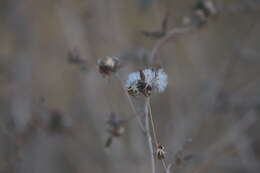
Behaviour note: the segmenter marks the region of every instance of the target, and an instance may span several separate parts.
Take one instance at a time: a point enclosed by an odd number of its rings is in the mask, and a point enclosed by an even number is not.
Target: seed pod
[[[163,145],[159,144],[157,147],[156,153],[157,159],[161,160],[165,159],[165,157],[166,153],[164,149],[165,149]]]
[[[82,65],[80,64],[86,64],[86,60],[82,59],[82,57],[80,55],[79,51],[76,49],[71,50],[69,51],[67,56],[69,57],[67,59],[70,64]]]
[[[145,97],[149,97],[151,95],[152,91],[159,92],[163,92],[165,89],[168,83],[167,80],[167,74],[161,69],[157,70],[149,69],[143,69],[145,70],[140,70],[140,71],[129,74],[128,79],[126,82],[126,85],[125,85],[128,91],[129,95],[134,96],[141,95],[141,94],[145,96]]]
[[[198,1],[195,5],[193,9],[192,14],[183,18],[183,24],[186,25],[193,25],[198,27],[202,27],[203,26],[207,23],[209,18],[218,14],[220,9],[218,7],[216,3],[215,3],[211,0],[198,0]]]
[[[112,57],[108,56],[103,58],[102,58],[98,60],[97,65],[98,63],[99,72],[103,75],[111,75],[111,74],[116,72],[120,67],[120,63],[118,58],[116,57]]]

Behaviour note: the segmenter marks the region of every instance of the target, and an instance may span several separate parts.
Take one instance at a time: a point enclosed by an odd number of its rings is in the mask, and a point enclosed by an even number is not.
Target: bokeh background
[[[151,168],[147,140],[134,118],[125,125],[126,131],[121,137],[115,139],[109,148],[105,148],[105,143],[109,135],[107,131],[107,121],[112,111],[123,120],[134,115],[118,78],[125,81],[129,73],[148,66],[148,58],[153,47],[160,38],[147,37],[142,31],[157,31],[161,29],[162,22],[167,16],[168,30],[181,26],[185,17],[193,15],[197,0],[72,0],[0,0],[0,173],[109,173],[129,172],[144,173],[151,172]],[[260,120],[260,33],[260,2],[256,0],[215,0],[219,12],[213,16],[209,16],[205,24],[197,26],[191,31],[172,38],[159,49],[156,58],[156,64],[164,68],[169,78],[169,83],[165,93],[152,95],[151,104],[160,142],[165,145],[167,153],[166,162],[173,165],[171,171],[177,173],[260,173]],[[99,73],[96,63],[98,59],[105,56],[118,56],[123,65],[116,75],[105,77]],[[143,114],[143,99],[134,98],[133,102],[139,115]],[[156,172],[163,172],[161,163],[156,161]]]

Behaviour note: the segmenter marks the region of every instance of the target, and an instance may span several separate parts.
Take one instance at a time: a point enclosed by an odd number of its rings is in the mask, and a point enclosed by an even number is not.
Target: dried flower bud
[[[113,127],[111,126],[108,130],[108,131],[112,136],[117,137],[118,137],[124,134],[125,130],[125,128],[120,124],[118,125]]]
[[[205,10],[206,8],[210,16],[211,15],[216,15],[218,11],[215,4],[211,1],[213,0],[205,0],[203,1],[205,8]]]
[[[199,1],[196,5],[194,9],[194,13],[195,17],[197,17],[199,21],[198,22],[199,26],[203,25],[203,24],[207,23],[209,17],[217,14],[217,9],[214,3],[210,0],[201,0],[203,1]]]
[[[197,16],[199,20],[200,25],[205,24],[207,22],[208,18],[208,17],[205,12],[206,11],[204,11],[201,9],[196,9],[194,12],[195,16]]]
[[[98,63],[99,72],[103,75],[109,75],[117,71],[120,66],[120,63],[118,58],[116,57],[112,57],[109,56],[102,58],[98,60],[97,65]]]
[[[168,83],[167,78],[168,78],[166,73],[161,69],[157,70],[147,69],[143,70],[141,70],[138,72],[131,73],[128,77],[128,79],[125,86],[127,88],[129,95],[134,96],[140,95],[141,94],[147,97],[151,95],[152,90],[159,93],[164,91]]]
[[[107,122],[108,126],[107,130],[110,136],[109,137],[106,142],[106,147],[109,147],[112,143],[113,138],[115,137],[119,137],[124,134],[125,131],[124,122],[125,121],[118,119],[119,118],[115,115],[117,114],[111,113],[108,121]]]
[[[196,4],[195,8],[195,12],[197,11],[201,11],[202,14],[203,12],[203,16],[206,17],[207,17],[217,14],[217,9],[215,4],[210,0],[202,0],[204,1],[200,1]]]
[[[80,55],[79,51],[76,49],[74,49],[68,52],[68,61],[69,63],[78,65],[82,64],[86,64],[86,60],[82,59],[82,57]]]
[[[68,57],[67,59],[70,64],[77,65],[80,69],[80,70],[84,71],[87,70],[87,61],[81,57],[80,52],[76,49],[72,49],[74,50],[70,50],[68,53]]]
[[[165,159],[165,155],[166,155],[165,149],[163,145],[160,144],[157,146],[156,155],[159,160],[161,160]]]

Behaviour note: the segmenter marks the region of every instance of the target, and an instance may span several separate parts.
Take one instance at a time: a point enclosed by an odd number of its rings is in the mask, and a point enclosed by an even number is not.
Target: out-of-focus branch
[[[168,32],[165,36],[165,37],[162,38],[155,42],[155,43],[152,49],[150,56],[150,63],[153,63],[155,60],[157,54],[160,49],[165,43],[171,39],[172,39],[180,35],[185,34],[193,30],[194,28],[195,27],[191,27],[187,26],[188,27],[183,27],[177,28],[179,27],[174,28]]]

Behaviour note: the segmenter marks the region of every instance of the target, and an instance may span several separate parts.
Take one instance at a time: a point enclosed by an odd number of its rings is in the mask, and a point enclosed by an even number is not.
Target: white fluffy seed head
[[[167,86],[168,82],[168,78],[166,73],[162,70],[164,69],[155,70],[149,69],[145,69],[141,71],[143,72],[145,79],[144,77],[144,82],[152,87],[152,90],[159,93],[164,91]],[[142,81],[141,77],[140,72],[134,72],[130,74],[129,74],[128,78],[126,82],[125,87],[132,90],[136,93],[139,93],[137,84],[141,79]]]
[[[108,56],[104,57],[98,60],[97,62],[100,73],[104,75],[109,75],[116,72],[120,67],[120,63],[118,58],[113,56],[112,57]]]

